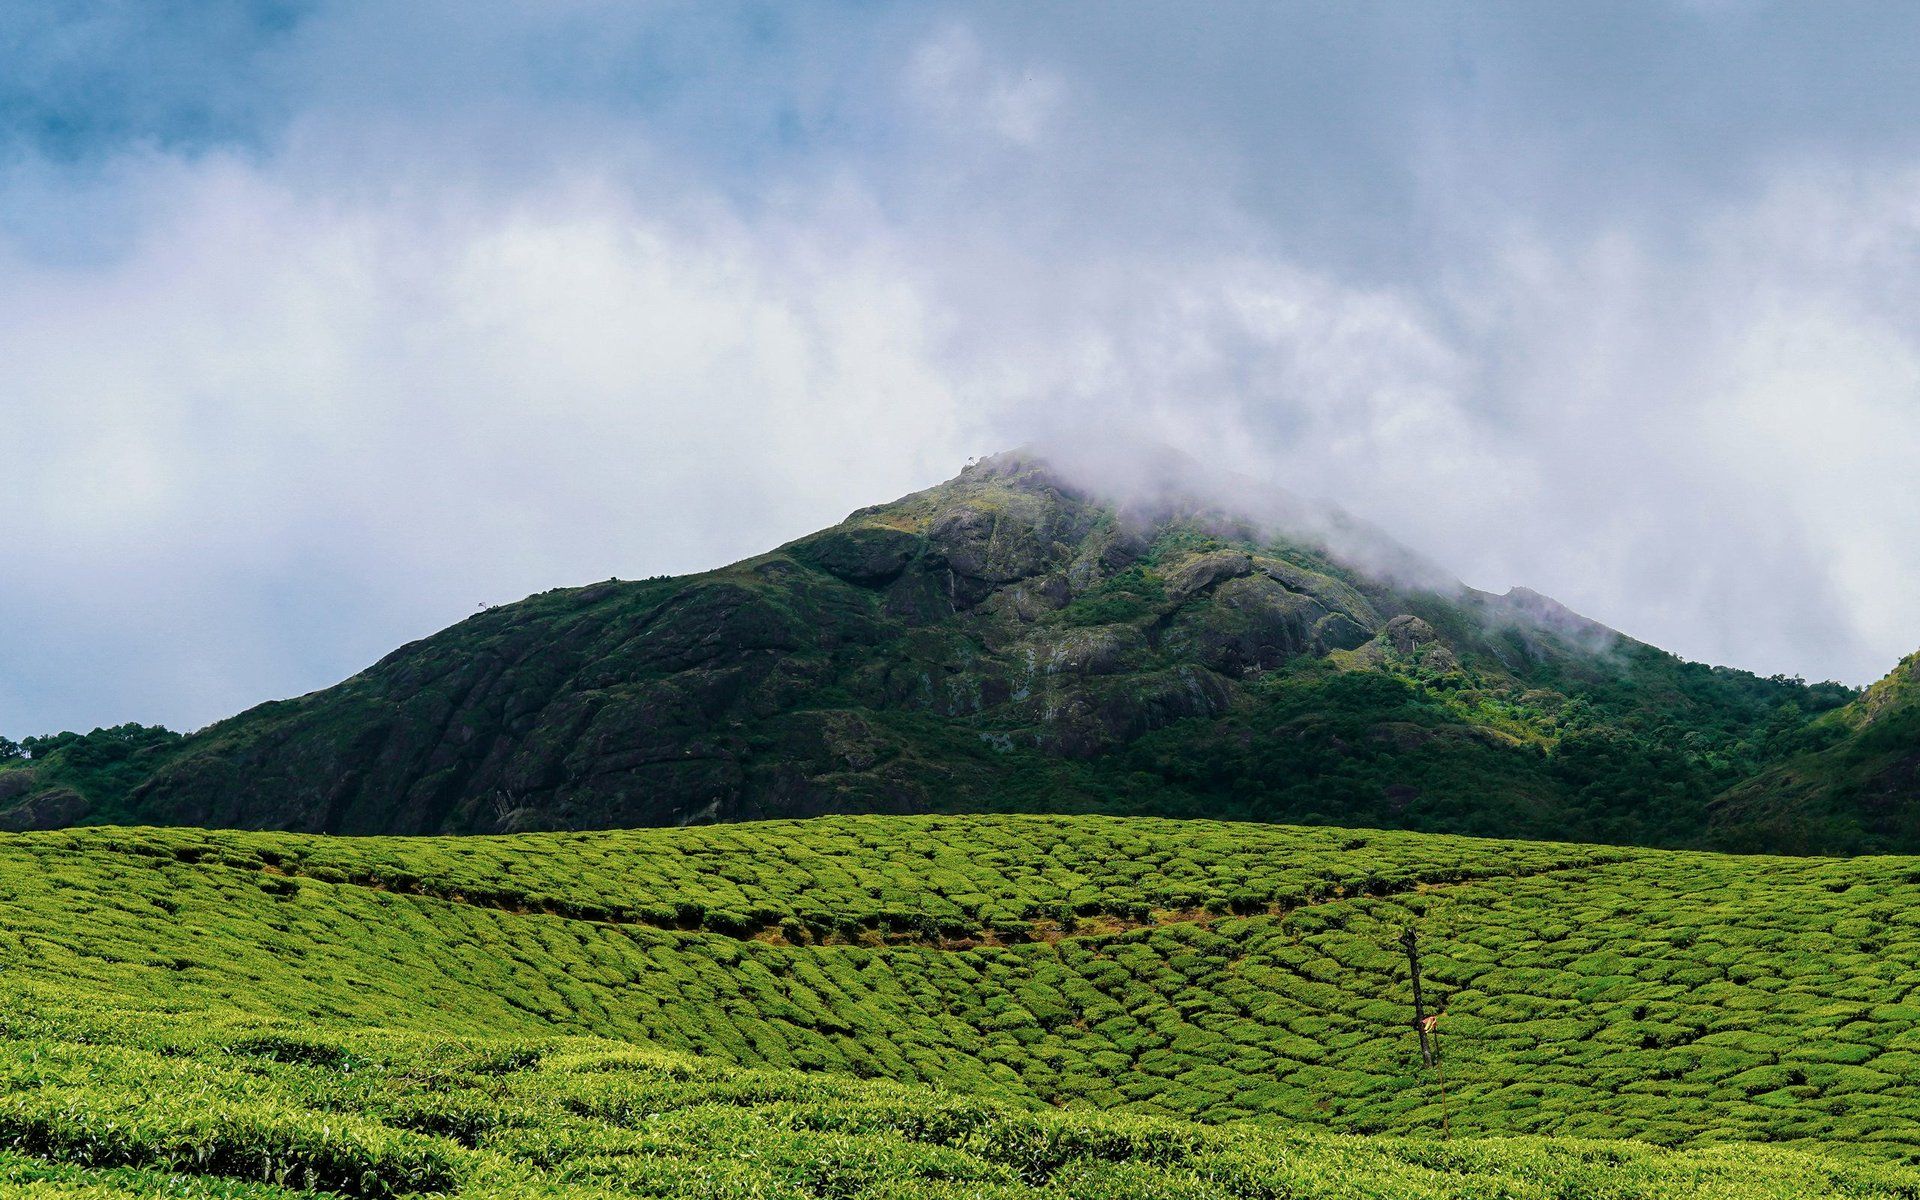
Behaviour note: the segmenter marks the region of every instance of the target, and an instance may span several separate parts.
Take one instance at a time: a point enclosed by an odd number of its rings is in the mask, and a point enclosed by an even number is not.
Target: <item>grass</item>
[[[954,1197],[1920,1196],[1920,915],[1912,903],[1920,859],[1786,860],[1337,830],[1093,817],[869,818],[686,829],[459,839],[350,839],[186,830],[86,829],[0,839],[0,1193],[68,1196],[458,1193],[463,1196]],[[1419,928],[1429,997],[1442,1008],[1454,1141],[1439,1142],[1440,1097],[1417,1052],[1399,931]]]

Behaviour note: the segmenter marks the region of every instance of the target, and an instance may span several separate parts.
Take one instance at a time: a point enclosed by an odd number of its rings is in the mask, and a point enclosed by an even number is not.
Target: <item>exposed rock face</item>
[[[1357,648],[1356,663],[1371,668],[1396,666],[1429,674],[1444,674],[1460,670],[1460,661],[1427,621],[1416,615],[1402,614],[1387,621],[1371,641]]]
[[[1315,644],[1324,647],[1327,651],[1353,649],[1364,643],[1369,635],[1369,630],[1356,619],[1343,612],[1332,612],[1320,618],[1315,624],[1313,634]]]
[[[1186,647],[1198,663],[1229,678],[1277,666],[1300,654],[1323,653],[1327,647],[1319,638],[1320,622],[1331,615],[1319,599],[1291,590],[1268,575],[1245,574],[1214,587],[1210,603],[1180,617],[1169,637],[1169,645]],[[1341,619],[1359,629],[1358,617],[1341,612]]]
[[[16,802],[38,789],[38,776],[30,769],[19,769],[0,773],[0,810]]]
[[[1184,718],[1213,716],[1225,711],[1233,699],[1228,683],[1212,672],[1190,667],[1181,667],[1078,687],[1065,687],[1052,692],[1047,700],[1037,739],[1040,749],[1072,758],[1091,758],[1122,742],[1129,741]]]
[[[79,823],[92,811],[92,804],[88,799],[70,788],[56,787],[34,791],[7,804],[8,795],[19,796],[27,790],[17,784],[9,790],[5,785],[9,782],[8,776],[18,775],[30,783],[31,777],[28,772],[9,772],[7,776],[0,776],[0,831],[19,832],[59,828]]]
[[[1078,677],[1113,674],[1138,667],[1146,650],[1145,639],[1139,631],[1127,624],[1054,630],[1023,640],[1027,658],[1027,678]]]
[[[1411,655],[1420,649],[1434,645],[1439,641],[1438,636],[1429,624],[1421,618],[1411,615],[1401,615],[1390,620],[1383,631],[1383,637],[1394,652],[1403,655]]]
[[[1176,601],[1182,601],[1195,594],[1211,588],[1224,581],[1244,577],[1253,573],[1252,554],[1236,551],[1220,551],[1196,555],[1168,576],[1166,587],[1167,596]]]

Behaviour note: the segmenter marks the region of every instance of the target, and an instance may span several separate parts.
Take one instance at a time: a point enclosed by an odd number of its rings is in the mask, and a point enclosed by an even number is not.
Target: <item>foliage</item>
[[[81,734],[69,731],[50,735],[25,737],[18,744],[0,737],[0,769],[30,770],[37,785],[71,788],[93,799],[97,819],[128,814],[127,797],[182,740],[182,735],[162,727],[130,723]]]
[[[1112,577],[1070,603],[1061,612],[1058,619],[1068,626],[1091,626],[1131,622],[1153,615],[1166,600],[1165,584],[1160,576],[1143,567],[1136,566]]]
[[[443,839],[357,839],[177,829],[88,829],[0,837],[0,1144],[26,1155],[0,1172],[76,1164],[88,1185],[137,1193],[157,1171],[368,1195],[433,1186],[471,1195],[946,1196],[1635,1196],[1912,1195],[1920,1180],[1865,1161],[1920,1162],[1915,990],[1920,918],[1908,901],[1920,864],[1908,859],[1786,860],[1329,829],[1093,817],[860,817],[684,829]],[[1454,1144],[1435,1143],[1441,1097],[1414,1044],[1400,930],[1420,929],[1430,1001],[1442,1010]],[[1790,1142],[1824,1159],[1754,1148]]]
[[[1084,1200],[1379,1197],[1383,1200],[1464,1200],[1496,1194],[1519,1198],[1703,1196],[1747,1200],[1832,1196],[1868,1200],[1912,1196],[1920,1175],[1775,1147],[1715,1147],[1682,1152],[1600,1141],[1349,1139],[1301,1129],[1213,1128],[1162,1119],[1038,1111],[1000,1101],[826,1075],[736,1068],[604,1040],[552,1036],[508,1041],[351,1030],[303,1035],[352,1066],[306,1067],[256,1059],[237,1046],[244,1025],[139,1015],[106,1042],[65,1032],[0,1043],[0,1072],[34,1081],[0,1106],[0,1194],[16,1196],[288,1198],[323,1192],[359,1196],[449,1192],[473,1200],[513,1197],[701,1197],[707,1200],[1017,1200],[1020,1196]],[[108,1106],[136,1093],[146,1099],[122,1116]],[[60,1010],[40,1008],[36,1020],[57,1027]]]
[[[1730,789],[1717,805],[1714,816],[1720,843],[1739,849],[1773,846],[1790,851],[1826,846],[1849,852],[1879,852],[1904,848],[1920,838],[1920,807],[1913,800],[1920,792],[1920,654],[1914,654],[1856,700],[1782,739],[1790,756]]]

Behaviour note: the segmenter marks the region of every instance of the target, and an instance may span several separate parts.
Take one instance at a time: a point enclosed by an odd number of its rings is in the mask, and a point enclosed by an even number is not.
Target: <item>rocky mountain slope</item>
[[[18,827],[112,820],[362,833],[474,832],[657,825],[844,812],[992,809],[1139,812],[1412,827],[1478,833],[1691,845],[1748,836],[1711,798],[1801,748],[1808,718],[1852,699],[1848,691],[1687,663],[1586,620],[1534,592],[1478,593],[1340,512],[1178,459],[1149,457],[1095,471],[1020,451],[972,464],[956,478],[760,556],[704,575],[558,590],[488,611],[396,652],[333,689],[257,708],[182,740],[136,730],[104,748],[83,737],[0,772],[0,821]],[[75,755],[106,760],[111,771],[76,767]]]

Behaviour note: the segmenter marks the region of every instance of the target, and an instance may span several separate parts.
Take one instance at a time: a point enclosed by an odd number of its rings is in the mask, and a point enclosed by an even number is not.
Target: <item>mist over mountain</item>
[[[1168,451],[1087,442],[1062,451],[1017,450],[972,463],[947,483],[853,513],[841,524],[714,572],[557,590],[489,610],[393,653],[332,689],[258,707],[185,738],[138,729],[44,746],[0,775],[0,820],[16,828],[108,820],[353,833],[449,833],[660,825],[833,813],[1019,810],[1195,815],[1651,844],[1847,850],[1909,844],[1917,830],[1900,822],[1839,820],[1791,831],[1769,807],[1718,799],[1731,788],[1761,789],[1879,701],[1847,689],[1684,662],[1529,591],[1479,592],[1335,506]],[[1910,804],[1911,779],[1893,784],[1894,805]]]

